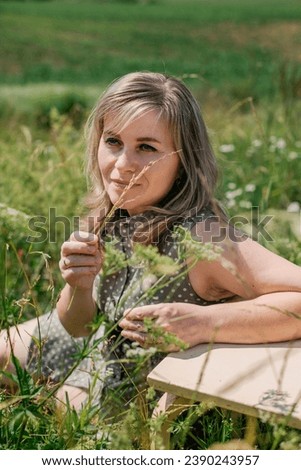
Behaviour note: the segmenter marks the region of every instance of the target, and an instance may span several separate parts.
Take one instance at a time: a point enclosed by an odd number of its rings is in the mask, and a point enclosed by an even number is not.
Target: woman
[[[164,332],[170,333],[190,347],[204,342],[256,343],[292,340],[301,337],[301,268],[270,252],[251,239],[240,235],[228,224],[222,210],[214,198],[214,190],[217,177],[216,163],[198,105],[186,86],[175,78],[155,73],[133,73],[123,77],[112,84],[99,100],[89,121],[87,172],[91,182],[91,190],[87,200],[90,212],[85,230],[71,235],[70,240],[62,244],[60,268],[66,284],[57,303],[57,314],[64,328],[60,327],[55,313],[40,319],[40,335],[44,348],[41,364],[42,375],[58,382],[72,365],[71,355],[77,351],[77,344],[72,338],[88,336],[98,311],[113,323],[120,323],[108,341],[101,341],[104,331],[101,326],[95,337],[99,339],[100,358],[93,361],[87,359],[76,368],[61,388],[58,396],[62,399],[66,391],[74,404],[79,407],[91,382],[89,373],[93,364],[99,374],[96,389],[99,396],[102,388],[118,388],[126,375],[132,381],[132,371],[127,361],[122,361],[130,342],[137,342],[143,347],[162,346],[162,335],[150,335],[150,324]],[[97,275],[104,270],[108,248],[107,241],[110,234],[117,239],[117,249],[129,260],[133,255],[134,242],[138,241],[147,246],[157,246],[161,254],[169,257],[181,268],[170,276],[168,282],[158,283],[158,275],[150,276],[143,265],[123,265],[105,277]],[[187,257],[184,267],[179,256],[181,241],[171,235],[173,228],[180,225],[187,229],[200,246],[209,241],[223,253],[213,259]],[[12,329],[14,354],[32,371],[37,369],[32,336],[39,337],[35,319],[19,327],[19,333]],[[5,363],[9,363],[9,349],[2,339],[1,353]],[[148,297],[145,283],[152,288],[157,286],[153,298]],[[168,345],[168,350],[177,350],[177,341]],[[107,342],[113,347],[113,353],[108,351]],[[126,341],[120,341],[119,328]]]

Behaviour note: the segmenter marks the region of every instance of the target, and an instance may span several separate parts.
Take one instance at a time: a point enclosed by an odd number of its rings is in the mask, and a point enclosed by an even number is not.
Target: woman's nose
[[[117,159],[115,163],[115,168],[119,169],[119,170],[135,172],[139,167],[139,164],[135,156],[135,152],[131,151],[130,149],[124,148],[123,148],[121,152],[119,154]]]

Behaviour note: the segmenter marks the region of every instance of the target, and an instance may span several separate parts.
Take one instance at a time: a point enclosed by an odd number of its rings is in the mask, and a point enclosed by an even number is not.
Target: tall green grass
[[[250,96],[254,98],[275,97],[279,88],[279,70],[284,62],[298,62],[272,41],[268,45],[261,42],[261,35],[256,35],[256,31],[274,24],[297,22],[301,19],[301,8],[298,1],[285,2],[281,1],[256,2],[228,0],[175,2],[168,0],[158,1],[150,4],[114,2],[83,2],[72,4],[68,2],[0,2],[0,25],[2,38],[0,60],[0,83],[19,84],[34,82],[54,82],[95,84],[106,83],[125,73],[139,69],[167,72],[181,76],[195,74],[199,77],[191,83],[206,94],[209,88],[214,88],[222,95],[240,99]],[[231,34],[239,24],[241,30],[235,38]],[[298,40],[293,38],[292,48],[298,47]]]
[[[32,122],[30,128],[22,123],[22,114],[18,115],[19,132],[3,134],[1,149],[6,158],[1,160],[1,175],[5,174],[0,196],[4,204],[0,207],[1,227],[1,313],[0,320],[3,328],[47,311],[52,307],[62,285],[57,266],[60,244],[68,234],[58,222],[54,228],[56,242],[28,243],[27,235],[34,235],[28,226],[28,216],[40,214],[48,217],[49,205],[57,208],[57,214],[72,217],[80,207],[80,201],[85,191],[85,183],[82,174],[83,149],[82,126],[73,121],[72,113],[61,115],[52,108],[47,126]],[[220,194],[231,215],[247,215],[252,224],[249,206],[257,206],[268,213],[273,209],[285,209],[288,204],[300,200],[299,185],[301,150],[294,118],[300,110],[297,104],[291,112],[292,122],[285,120],[285,107],[254,108],[248,103],[242,113],[240,105],[222,116],[215,110],[206,109],[210,122],[217,122],[212,139],[225,176],[221,181]],[[148,448],[150,433],[160,425],[149,418],[154,402],[152,393],[138,396],[127,411],[118,412],[112,422],[107,423],[101,410],[89,404],[78,415],[69,407],[57,411],[51,386],[36,382],[25,372],[16,365],[18,373],[13,378],[19,391],[16,396],[3,392],[0,396],[0,448],[20,449],[119,448]],[[243,417],[235,421],[231,415],[223,414],[220,410],[194,406],[175,423],[172,434],[173,448],[205,449],[217,442],[225,443],[234,439],[244,440],[249,428]],[[263,449],[280,448],[300,448],[301,435],[283,424],[270,421],[258,422],[253,444]],[[274,251],[301,265],[301,242],[283,215],[269,229],[273,239],[268,245]],[[289,172],[290,178],[282,178]],[[23,210],[24,214],[13,209]]]
[[[301,265],[300,216],[298,205],[301,201],[300,73],[298,60],[287,53],[296,47],[296,36],[288,34],[286,48],[279,49],[254,40],[254,31],[261,32],[273,24],[290,26],[301,21],[300,1],[265,1],[212,0],[204,1],[158,0],[144,4],[137,2],[0,2],[1,53],[0,90],[0,294],[1,302],[0,327],[7,327],[51,309],[63,284],[57,268],[60,245],[72,229],[72,224],[66,228],[59,220],[50,228],[49,207],[56,208],[56,215],[71,219],[81,213],[86,184],[83,174],[84,149],[83,126],[89,110],[106,84],[117,76],[132,70],[143,69],[166,71],[184,78],[201,103],[221,170],[218,195],[231,216],[242,215],[249,220],[248,230],[259,221],[251,207],[258,207],[259,215],[272,213],[274,217],[268,229],[273,241],[259,240],[275,252]],[[35,381],[15,363],[17,372],[13,378],[18,394],[12,396],[8,390],[0,392],[0,449],[61,449],[148,448],[150,433],[161,425],[149,419],[154,403],[154,393],[150,389],[106,426],[101,410],[89,404],[78,414],[69,407],[57,409],[52,387]],[[174,448],[201,449],[236,439],[244,440],[251,432],[243,416],[234,419],[229,413],[196,405],[180,417],[173,426],[172,443]],[[272,420],[258,422],[251,443],[261,449],[301,449],[300,433]],[[30,244],[26,237],[36,235],[28,228],[31,216],[43,217],[43,227],[52,231],[56,243],[47,239]]]

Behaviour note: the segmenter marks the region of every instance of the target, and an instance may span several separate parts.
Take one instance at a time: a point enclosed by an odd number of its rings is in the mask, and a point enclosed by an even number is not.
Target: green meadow
[[[301,265],[301,183],[301,5],[299,0],[233,0],[55,1],[2,1],[0,5],[0,235],[0,326],[4,328],[51,309],[62,286],[57,266],[61,242],[68,237],[81,213],[86,181],[83,173],[85,145],[84,124],[95,101],[106,85],[122,74],[138,70],[166,72],[182,78],[199,100],[220,166],[220,180],[217,195],[231,217],[242,216],[249,221],[244,228],[271,250]],[[88,404],[79,416],[70,409],[56,410],[51,386],[37,383],[16,365],[18,373],[13,377],[17,390],[17,396],[0,390],[0,449],[124,449],[144,449],[149,445],[147,436],[154,425],[145,414],[145,404],[151,409],[151,390],[140,408],[133,405],[127,413],[121,412],[107,428],[98,409]],[[250,443],[260,449],[301,449],[301,436],[299,432],[272,420],[258,421],[253,435],[242,415],[236,419],[218,409],[208,411],[196,406],[178,420],[173,429],[172,444],[177,449],[205,449],[214,443],[253,436]],[[267,227],[269,239],[259,236],[258,226],[266,213],[273,216]],[[48,235],[29,242],[27,236],[36,237],[43,228]]]
[[[296,51],[300,45],[300,33],[298,26],[301,16],[301,9],[298,0],[284,1],[275,0],[260,1],[198,0],[191,1],[160,0],[153,2],[78,2],[74,1],[26,2],[0,2],[0,24],[2,36],[0,82],[8,85],[53,82],[82,85],[107,83],[119,75],[139,69],[156,70],[178,75],[198,75],[198,88],[207,90],[213,87],[224,96],[244,98],[246,94],[257,98],[274,96],[279,85],[279,68],[296,59]]]

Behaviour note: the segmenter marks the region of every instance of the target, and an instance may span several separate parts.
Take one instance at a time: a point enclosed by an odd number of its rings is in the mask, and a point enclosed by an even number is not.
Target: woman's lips
[[[132,184],[129,182],[124,182],[120,180],[111,180],[112,183],[118,187],[124,189],[129,186],[129,189],[135,186],[139,186],[138,185],[137,183]]]

